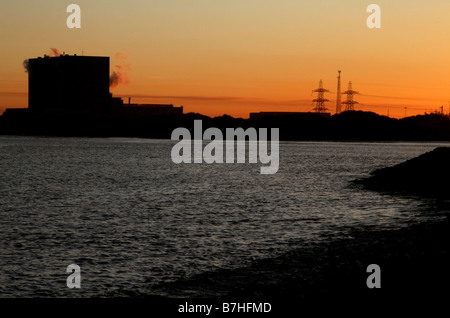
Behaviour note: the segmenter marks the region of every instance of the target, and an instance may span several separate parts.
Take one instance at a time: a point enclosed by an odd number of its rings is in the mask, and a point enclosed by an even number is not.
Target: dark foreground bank
[[[450,170],[448,166],[450,162],[450,147],[438,147],[432,151],[394,166],[376,170],[372,172],[370,177],[354,181],[355,183],[363,185],[366,189],[391,193],[412,195],[428,197],[435,197],[443,199],[450,199]]]
[[[251,266],[235,269],[206,273],[184,280],[158,286],[154,286],[155,294],[170,297],[199,297],[247,300],[252,299],[276,301],[285,308],[299,306],[314,306],[318,304],[336,304],[353,307],[357,304],[385,305],[390,304],[410,310],[417,304],[441,307],[450,299],[450,293],[447,288],[450,284],[450,256],[449,249],[450,235],[449,196],[446,185],[450,179],[450,173],[446,166],[450,161],[450,148],[442,147],[398,165],[374,171],[369,178],[356,181],[357,191],[381,191],[389,195],[412,195],[423,202],[425,207],[424,213],[439,212],[442,217],[438,220],[414,224],[404,228],[395,230],[382,230],[371,227],[350,230],[347,237],[339,238],[328,237],[320,243],[307,242],[303,245],[286,254],[273,258],[256,261]],[[377,264],[381,269],[381,288],[368,288],[367,279],[372,273],[366,271],[371,264]]]
[[[83,309],[98,314],[128,314],[139,311],[157,317],[187,315],[178,311],[188,305],[210,305],[213,309],[209,316],[235,316],[294,317],[321,317],[325,315],[335,316],[339,314],[362,317],[398,313],[403,317],[410,313],[426,313],[426,317],[432,317],[446,309],[450,295],[448,288],[450,281],[449,262],[450,218],[446,217],[441,221],[417,224],[398,230],[377,230],[366,228],[350,231],[348,237],[331,240],[327,243],[308,244],[278,257],[255,261],[252,265],[241,268],[204,273],[187,279],[151,287],[154,293],[113,295],[106,299],[50,300],[32,300],[28,302],[30,308],[59,313],[69,307],[75,310],[67,312],[74,314]],[[270,303],[270,313],[238,312],[223,312],[223,306],[230,310],[234,303],[243,306],[248,303],[253,304]],[[369,264],[378,264],[381,269],[381,289],[369,289],[365,283],[369,275],[366,271]],[[6,305],[24,309],[19,299]],[[191,317],[205,317],[205,313],[187,314]]]
[[[444,221],[414,225],[400,230],[381,231],[369,229],[361,229],[350,232],[350,236],[333,241],[299,248],[287,254],[274,258],[257,261],[250,266],[238,269],[206,273],[181,281],[154,287],[157,294],[163,294],[169,297],[198,297],[246,300],[254,299],[273,300],[290,302],[294,300],[306,305],[312,302],[333,301],[390,301],[394,299],[401,301],[441,299],[450,295],[446,290],[450,282],[449,265],[450,220],[448,216]],[[381,269],[381,289],[369,289],[365,283],[369,275],[366,271],[369,264],[378,264]]]
[[[310,317],[342,314],[360,317],[400,313],[404,316],[410,313],[426,313],[426,317],[433,317],[435,313],[446,310],[450,295],[448,288],[450,281],[449,243],[450,239],[450,217],[440,221],[412,225],[404,229],[383,231],[366,228],[351,231],[349,237],[332,240],[328,243],[310,244],[278,257],[256,261],[250,266],[234,269],[206,273],[172,283],[151,287],[154,293],[145,295],[140,294],[114,295],[107,299],[49,300],[28,300],[30,309],[46,312],[59,313],[71,308],[68,314],[75,314],[82,310],[100,314],[127,314],[139,311],[155,317],[187,315],[179,313],[180,306],[188,304],[209,304],[216,308],[208,317],[237,315],[244,316],[286,317]],[[240,303],[271,303],[271,313],[224,313],[221,308],[225,304]],[[378,264],[381,269],[381,289],[369,289],[366,284],[367,276],[366,269],[369,264]],[[15,310],[25,310],[21,300],[6,303]],[[205,314],[189,314],[190,317],[205,317]]]

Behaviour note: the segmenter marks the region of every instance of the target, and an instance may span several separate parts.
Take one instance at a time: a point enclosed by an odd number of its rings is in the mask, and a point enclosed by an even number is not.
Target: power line
[[[399,105],[400,106],[390,105],[382,105],[364,104],[360,103],[359,105],[365,107],[365,106],[370,107],[388,108],[399,108],[404,109],[405,106],[404,105],[403,106]],[[422,107],[424,108],[406,106],[408,109],[415,110],[423,110],[428,111],[426,110],[431,110],[434,108],[432,107],[426,107],[428,108]]]

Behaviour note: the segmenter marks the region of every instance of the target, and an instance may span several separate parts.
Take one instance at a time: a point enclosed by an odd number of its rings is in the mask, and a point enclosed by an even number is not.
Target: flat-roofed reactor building
[[[44,56],[27,60],[26,66],[28,73],[28,84],[29,88],[28,97],[28,109],[8,109],[3,113],[7,117],[21,118],[20,116],[38,117],[47,116],[66,116],[77,115],[91,117],[140,118],[154,116],[171,116],[183,114],[183,107],[175,107],[171,104],[131,104],[129,99],[128,105],[124,105],[123,100],[118,97],[113,97],[110,91],[110,57],[103,57],[68,55],[63,54],[55,57]]]
[[[109,57],[102,57],[61,55],[54,57],[41,57],[28,60],[29,88],[29,110],[33,112],[66,112],[70,113],[103,112],[111,105],[111,96],[109,92],[109,79],[110,61]]]

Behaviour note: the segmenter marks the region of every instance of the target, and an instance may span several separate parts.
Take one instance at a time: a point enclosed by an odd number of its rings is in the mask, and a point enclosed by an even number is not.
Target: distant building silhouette
[[[124,105],[122,98],[114,98],[110,92],[110,57],[66,55],[62,54],[54,57],[45,56],[27,60],[27,69],[29,78],[28,87],[28,109],[8,109],[4,112],[5,117],[38,116],[80,115],[85,116],[108,116],[134,118],[158,115],[176,115],[183,114],[183,107],[176,107],[172,105],[150,104],[142,105],[134,104]]]
[[[120,112],[123,117],[129,118],[133,118],[153,116],[160,116],[162,115],[166,116],[175,115],[183,115],[183,106],[175,107],[171,104],[129,104],[122,107]]]
[[[315,112],[260,112],[256,113],[250,113],[250,119],[272,118],[275,117],[307,117],[311,116],[318,117],[330,118],[331,114],[330,113],[320,112],[321,113]]]
[[[29,59],[28,73],[29,75],[29,108],[32,111],[59,112],[104,112],[112,106],[112,97],[109,93],[109,57],[102,57],[59,55],[61,56]]]

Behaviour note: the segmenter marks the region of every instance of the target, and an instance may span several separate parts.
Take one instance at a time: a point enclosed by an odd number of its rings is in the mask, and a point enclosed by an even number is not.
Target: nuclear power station
[[[74,112],[78,113],[89,112],[104,112],[109,110],[113,105],[111,96],[109,90],[109,70],[110,66],[109,57],[74,56],[64,55],[54,57],[49,57],[29,59],[27,68],[29,77],[28,86],[29,109],[34,112]]]
[[[22,115],[33,116],[62,116],[73,115],[78,116],[101,117],[105,116],[131,118],[146,117],[156,115],[178,115],[183,114],[183,107],[175,107],[171,104],[131,104],[129,99],[128,104],[124,105],[122,98],[113,97],[110,91],[110,57],[84,56],[61,54],[57,56],[47,56],[29,59],[24,64],[28,73],[28,109],[6,109],[4,116],[18,116]]]
[[[6,109],[3,115],[7,117],[33,116],[44,117],[70,116],[136,118],[155,116],[183,115],[183,106],[175,107],[171,104],[131,104],[131,98],[128,98],[128,103],[124,104],[123,100],[111,94],[110,58],[99,56],[82,56],[61,54],[54,56],[47,56],[29,59],[24,62],[28,75],[28,109]],[[338,70],[337,82],[336,115],[342,112],[341,106],[345,104],[345,111],[354,111],[354,105],[359,103],[353,99],[358,92],[353,90],[351,81],[347,90],[341,93],[341,70]],[[330,91],[322,86],[324,81],[320,80],[318,88],[311,92],[318,94],[313,100],[314,107],[314,114],[327,118],[331,115],[327,110],[325,103],[329,101],[324,95]],[[293,112],[275,112],[250,113],[250,118],[258,118],[292,116],[309,116],[313,113]],[[346,95],[346,100],[341,102],[341,94]]]

